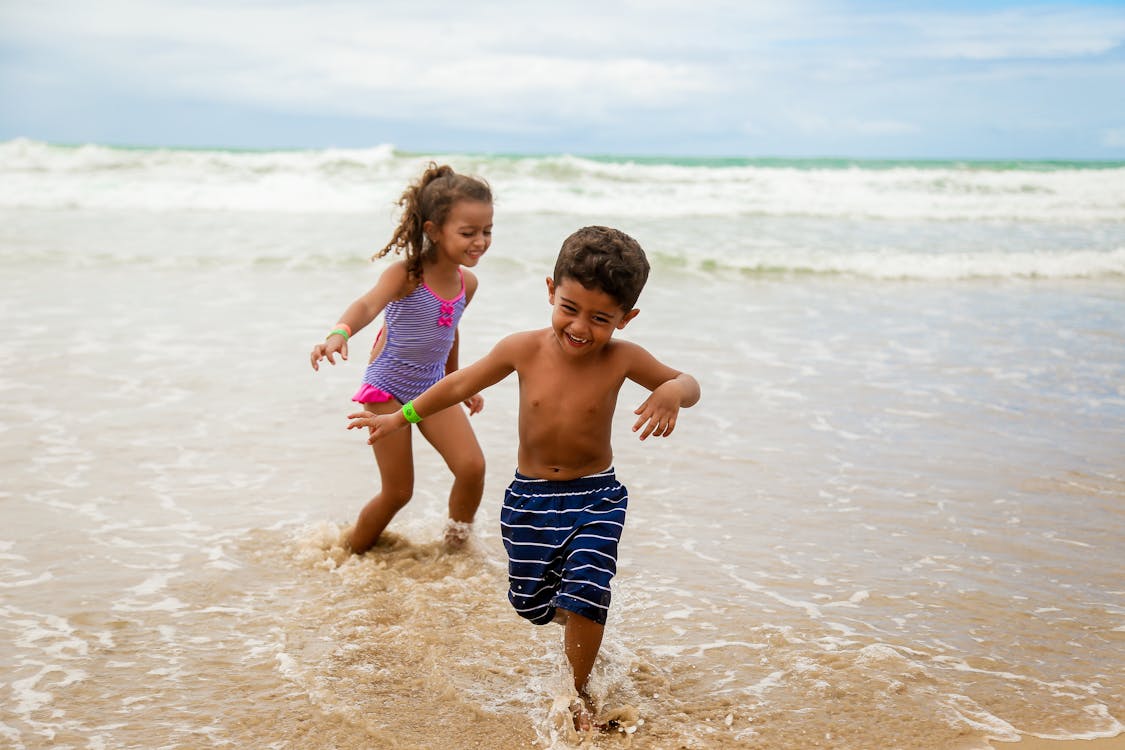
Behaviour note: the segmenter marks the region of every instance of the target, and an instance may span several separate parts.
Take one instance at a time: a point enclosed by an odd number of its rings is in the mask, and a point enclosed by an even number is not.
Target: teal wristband
[[[422,421],[422,417],[417,413],[413,405],[413,401],[409,401],[402,407],[402,413],[407,421],[412,424],[416,424]]]

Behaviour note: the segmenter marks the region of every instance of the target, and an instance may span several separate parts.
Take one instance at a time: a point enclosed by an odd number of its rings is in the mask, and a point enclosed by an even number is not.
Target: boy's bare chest
[[[522,407],[537,413],[547,413],[566,421],[574,419],[586,419],[607,413],[611,415],[623,378],[610,363],[589,367],[571,367],[545,362],[541,362],[520,374],[520,398]]]

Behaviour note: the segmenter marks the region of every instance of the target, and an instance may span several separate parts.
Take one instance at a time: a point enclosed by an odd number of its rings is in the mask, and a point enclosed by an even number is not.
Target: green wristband
[[[338,328],[333,330],[326,336],[326,340],[332,336],[337,334],[342,335],[346,342],[350,337],[348,332],[341,328]]]
[[[413,405],[413,401],[409,401],[402,407],[402,412],[407,421],[412,424],[416,424],[422,421],[422,417],[417,413]]]

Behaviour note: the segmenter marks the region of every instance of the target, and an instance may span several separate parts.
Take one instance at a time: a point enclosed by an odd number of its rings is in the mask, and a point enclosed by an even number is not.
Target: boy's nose
[[[586,339],[590,338],[590,332],[588,327],[579,321],[573,321],[568,327],[568,332],[577,338]]]

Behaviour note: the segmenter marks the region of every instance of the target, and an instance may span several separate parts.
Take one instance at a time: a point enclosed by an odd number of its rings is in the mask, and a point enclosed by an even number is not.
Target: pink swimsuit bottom
[[[362,404],[371,403],[384,403],[394,399],[393,395],[385,391],[367,383],[363,383],[351,400]]]

